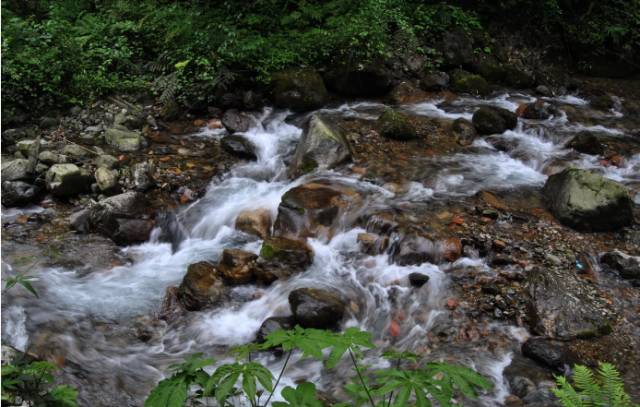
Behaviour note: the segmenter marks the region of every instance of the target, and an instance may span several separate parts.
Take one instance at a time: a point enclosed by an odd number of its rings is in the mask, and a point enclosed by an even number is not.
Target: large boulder
[[[249,113],[240,111],[236,109],[228,109],[224,114],[221,119],[222,125],[226,128],[229,133],[235,133],[239,132],[242,133],[247,131],[254,125],[255,121],[253,117]]]
[[[571,363],[572,358],[565,346],[561,343],[540,337],[531,337],[521,346],[521,351],[524,356],[534,360],[544,366],[553,370],[560,372],[565,372],[565,367]]]
[[[436,71],[432,72],[425,73],[422,77],[420,81],[420,85],[422,89],[430,91],[437,91],[448,88],[450,82],[450,78],[448,74],[440,71]]]
[[[328,88],[334,92],[343,96],[358,97],[373,97],[384,96],[391,89],[392,83],[392,73],[386,68],[382,62],[375,62],[366,65],[346,66],[337,67],[329,72],[325,76],[325,82]]]
[[[9,207],[19,206],[23,206],[36,201],[39,196],[39,188],[35,186],[22,181],[3,181],[1,189],[2,191],[1,197],[2,205]]]
[[[312,328],[323,329],[336,328],[341,321],[345,311],[345,303],[339,296],[332,292],[326,290],[311,288],[300,288],[291,292],[289,296],[289,303],[296,323],[305,328]]]
[[[471,145],[477,136],[477,132],[472,122],[463,118],[459,118],[453,121],[451,129],[455,137],[458,144],[465,146]]]
[[[387,108],[378,119],[378,126],[380,134],[384,137],[397,140],[405,141],[417,139],[418,135],[415,127],[411,122],[407,115]]]
[[[539,120],[545,120],[549,118],[553,115],[557,113],[553,105],[548,103],[543,100],[537,100],[537,101],[525,104],[518,109],[520,116],[526,119]]]
[[[264,240],[260,253],[260,265],[265,272],[274,274],[277,278],[286,278],[296,273],[304,271],[313,261],[313,252],[310,246],[304,240],[281,237],[270,237]]]
[[[607,301],[599,295],[594,286],[571,271],[563,269],[553,268],[546,269],[536,268],[529,272],[526,282],[526,288],[528,292],[527,305],[527,316],[531,330],[536,334],[553,339],[564,340],[595,337],[607,334],[611,331],[614,316],[608,305]]]
[[[321,107],[326,103],[328,95],[322,78],[317,71],[310,69],[298,69],[276,73],[273,77],[273,90],[276,105],[296,111],[305,111],[317,109]]]
[[[239,213],[234,224],[236,229],[248,234],[257,236],[264,240],[269,235],[271,227],[272,219],[270,210],[265,208],[261,208],[253,210],[245,210]]]
[[[494,134],[500,134],[507,130],[513,130],[517,125],[517,118],[516,114],[508,110],[502,108],[486,106],[481,107],[473,114],[472,121],[478,133],[485,135]]]
[[[339,227],[355,221],[355,213],[362,203],[362,198],[359,193],[350,187],[335,183],[328,184],[316,181],[294,187],[285,193],[278,208],[278,214],[274,226],[274,235],[292,237],[314,237],[323,236],[329,238],[333,236]],[[353,219],[349,219],[349,213],[354,214]]]
[[[50,167],[46,174],[46,185],[48,190],[58,197],[71,197],[88,191],[92,182],[92,177],[84,170],[73,164],[55,164]]]
[[[218,266],[221,275],[225,282],[232,285],[245,284],[250,282],[256,279],[256,272],[257,266],[256,261],[258,257],[256,254],[239,249],[225,249],[222,254],[222,258]]]
[[[296,176],[310,172],[316,169],[330,169],[350,159],[351,153],[349,144],[342,132],[325,119],[317,115],[313,115],[305,127],[304,131],[301,138],[298,142],[294,156],[290,166],[290,171],[292,175]]]
[[[451,74],[451,88],[455,91],[461,93],[466,93],[483,96],[488,95],[491,91],[489,84],[481,75],[473,74],[463,70],[454,70]]]
[[[603,231],[614,230],[633,223],[632,201],[627,190],[622,184],[605,178],[589,171],[572,168],[568,168],[561,172],[549,177],[544,187],[543,192],[547,206],[560,222],[579,230],[592,231]]]
[[[602,255],[600,261],[611,269],[615,271],[624,279],[640,281],[640,256],[631,256],[615,248],[612,252],[608,252]]]
[[[224,297],[225,289],[223,282],[216,267],[210,263],[206,262],[199,262],[190,265],[184,278],[177,290],[177,297],[179,302],[189,311],[196,311],[216,304]]]
[[[41,151],[38,157],[38,161],[47,165],[66,163],[68,161],[68,157],[62,154],[59,154],[52,151]]]
[[[239,134],[225,136],[221,140],[221,145],[224,150],[233,155],[240,158],[251,160],[257,160],[256,148],[254,144],[246,138]]]
[[[567,146],[579,152],[584,154],[595,155],[602,155],[605,150],[604,146],[600,141],[598,136],[590,132],[581,132],[576,135],[568,142]]]
[[[18,180],[27,181],[34,179],[34,174],[35,167],[33,162],[29,160],[25,159],[17,159],[9,161],[3,159],[1,167],[1,175],[2,181],[20,181]]]
[[[125,128],[113,127],[114,128],[107,129],[105,133],[105,142],[118,151],[123,152],[134,152],[140,150],[143,145],[143,137],[139,131],[129,130]]]

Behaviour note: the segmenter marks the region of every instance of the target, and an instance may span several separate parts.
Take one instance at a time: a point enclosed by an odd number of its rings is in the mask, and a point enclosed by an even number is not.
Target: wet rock
[[[118,151],[123,152],[134,152],[139,150],[142,148],[143,140],[142,135],[138,131],[116,128],[115,127],[106,130],[105,135],[105,142]]]
[[[407,116],[403,114],[387,108],[378,119],[378,127],[381,135],[387,138],[404,141],[411,140],[418,138],[417,132],[415,126],[412,124]]]
[[[553,93],[550,88],[544,85],[538,85],[535,89],[536,93],[542,96],[548,97],[552,97],[553,95]]]
[[[434,259],[436,249],[434,244],[432,241],[421,236],[413,235],[407,235],[398,244],[393,254],[392,258],[394,262],[402,266],[411,265],[418,265]]]
[[[556,113],[556,112],[552,105],[542,100],[537,100],[537,101],[524,105],[521,110],[521,117],[528,119],[539,120],[545,120],[549,118]]]
[[[572,148],[581,153],[593,155],[602,155],[604,152],[604,146],[599,140],[597,136],[590,132],[581,132],[572,138],[567,145],[568,147]]]
[[[559,372],[563,372],[565,369],[565,365],[570,364],[570,359],[564,345],[541,337],[531,337],[521,346],[521,351],[524,356],[534,360],[546,367]]]
[[[593,286],[570,271],[554,268],[545,269],[537,268],[529,272],[526,282],[526,287],[529,295],[527,299],[527,315],[531,329],[534,333],[553,339],[565,340],[579,338],[586,338],[604,335],[610,332],[613,319],[613,315],[606,301],[600,297]]]
[[[624,279],[636,280],[640,280],[640,256],[631,256],[617,249],[610,252],[603,254],[600,260],[602,263],[614,270]]]
[[[35,202],[39,197],[40,188],[22,181],[3,181],[1,190],[2,190],[1,200],[3,205],[7,207],[22,206]]]
[[[429,276],[425,274],[417,272],[414,272],[409,274],[408,278],[411,285],[418,288],[421,287],[429,281]]]
[[[278,277],[287,277],[295,273],[303,271],[313,262],[313,252],[310,246],[304,240],[298,239],[291,239],[283,237],[271,237],[264,240],[260,253],[261,263],[267,271],[271,272]]]
[[[27,127],[22,127],[18,128],[7,129],[2,132],[2,142],[3,146],[14,145],[17,141],[22,139],[31,137],[35,137],[35,133],[34,129]]]
[[[482,106],[473,114],[472,121],[478,133],[485,135],[494,134],[500,134],[507,130],[513,130],[517,125],[517,117],[514,113],[502,108],[494,107]]]
[[[102,167],[108,169],[114,169],[118,167],[119,163],[118,159],[115,157],[111,155],[103,154],[104,155],[99,155],[95,160],[95,165],[98,167]]]
[[[238,249],[225,249],[222,254],[222,258],[218,267],[221,275],[226,283],[234,285],[245,284],[255,280],[256,261],[258,256],[253,253]]]
[[[70,144],[65,146],[62,153],[73,160],[81,160],[86,158],[91,154],[88,150],[78,145],[74,144]]]
[[[245,210],[239,213],[234,224],[236,229],[248,234],[257,236],[264,240],[270,233],[272,219],[270,210],[263,208],[252,210]]]
[[[438,43],[439,49],[443,57],[443,64],[448,67],[457,67],[471,64],[474,58],[473,45],[473,40],[468,33],[461,29],[446,31],[442,39],[443,40]]]
[[[241,135],[229,135],[222,138],[221,143],[222,148],[231,154],[240,158],[251,160],[256,160],[257,156],[255,150],[256,149],[253,143]]]
[[[326,290],[311,288],[300,288],[291,292],[289,296],[289,303],[296,323],[306,328],[312,328],[323,329],[336,328],[342,319],[345,311],[345,303],[340,297],[332,292]]]
[[[110,233],[109,236],[117,245],[126,245],[137,244],[145,242],[148,240],[154,225],[153,221],[142,219],[117,219],[117,228]]]
[[[343,96],[360,97],[374,97],[386,95],[392,85],[392,73],[386,68],[382,62],[373,62],[366,65],[345,66],[337,67],[325,75],[325,82],[328,88],[334,92]]]
[[[286,316],[282,317],[271,317],[266,319],[262,324],[256,334],[256,342],[263,343],[268,335],[278,330],[288,330],[293,329],[295,325],[295,319],[291,316]]]
[[[615,100],[609,95],[606,94],[594,96],[590,98],[590,105],[594,108],[600,110],[607,111],[611,109],[615,106]]]
[[[420,99],[424,97],[424,93],[418,89],[408,81],[402,81],[391,90],[387,98],[392,104],[404,104],[412,102]]]
[[[454,91],[461,93],[466,93],[483,96],[488,94],[492,91],[488,83],[482,76],[461,70],[456,70],[451,73],[451,86]]]
[[[49,168],[46,174],[46,185],[48,190],[58,197],[71,197],[88,191],[92,182],[92,177],[84,170],[73,164],[55,164]]]
[[[357,241],[359,245],[362,252],[369,255],[377,255],[383,253],[388,248],[389,238],[386,236],[380,236],[376,234],[370,233],[359,233],[357,237]]]
[[[296,111],[305,111],[317,109],[321,107],[326,103],[328,95],[322,77],[315,70],[309,69],[300,69],[296,70],[290,70],[278,73],[273,76],[274,94],[275,101],[278,106]]]
[[[343,133],[326,119],[318,115],[313,115],[305,127],[302,136],[298,142],[289,170],[293,176],[298,176],[312,171],[316,169],[331,169],[349,160],[351,156],[350,146]]]
[[[521,398],[536,390],[536,386],[534,382],[528,378],[521,376],[515,376],[509,380],[509,387],[512,393],[518,397]]]
[[[30,160],[24,159],[16,159],[9,161],[3,159],[1,166],[1,175],[2,181],[31,181],[34,177],[34,171],[35,169],[33,164]]]
[[[463,118],[459,118],[454,121],[452,125],[452,131],[459,145],[467,146],[472,144],[477,134],[476,130],[473,124],[469,121]]]
[[[155,185],[155,181],[153,177],[154,168],[151,162],[146,161],[144,162],[137,163],[131,167],[132,183],[135,190],[143,192],[148,190]]]
[[[633,223],[632,201],[625,187],[621,184],[585,170],[569,168],[561,172],[550,176],[544,187],[543,192],[547,205],[559,221],[578,230],[595,231],[601,231],[614,230]]]
[[[242,133],[247,131],[253,126],[254,120],[250,114],[245,112],[238,111],[237,109],[228,109],[224,114],[221,119],[222,125],[226,128],[229,133],[235,133],[239,132]]]
[[[440,90],[445,89],[449,86],[450,78],[448,74],[444,72],[429,72],[422,77],[420,83],[422,89],[430,91],[436,91]]]
[[[530,74],[524,70],[523,70],[511,65],[504,65],[504,77],[503,82],[507,85],[516,88],[529,88],[535,86],[535,78]]]
[[[184,278],[177,290],[177,297],[184,308],[190,311],[196,311],[217,304],[223,297],[225,292],[224,285],[216,267],[207,262],[199,262],[190,265]]]
[[[68,157],[62,154],[58,154],[51,151],[43,151],[39,154],[38,159],[39,161],[47,165],[67,163]]]
[[[334,234],[339,226],[350,223],[349,210],[357,208],[361,200],[361,196],[353,189],[347,186],[339,184],[326,184],[318,182],[311,182],[291,189],[284,194],[278,209],[278,214],[274,224],[274,235],[279,236],[298,237],[323,236],[330,237]]]
[[[95,177],[96,183],[100,191],[107,194],[113,193],[117,191],[118,187],[118,172],[114,170],[110,170],[106,168],[102,167],[98,167],[95,173]]]

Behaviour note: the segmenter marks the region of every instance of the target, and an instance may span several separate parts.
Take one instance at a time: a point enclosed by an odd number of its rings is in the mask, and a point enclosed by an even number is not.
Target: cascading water
[[[246,209],[266,208],[275,216],[283,193],[308,180],[319,178],[355,185],[366,194],[370,204],[381,206],[393,203],[420,204],[471,195],[483,189],[510,189],[541,186],[546,179],[544,168],[550,161],[567,156],[560,134],[582,131],[604,131],[617,136],[620,130],[591,126],[567,125],[566,116],[537,122],[520,123],[518,128],[497,136],[498,141],[512,145],[508,151],[501,151],[485,139],[479,139],[465,151],[454,155],[424,159],[436,172],[433,178],[412,180],[404,191],[394,192],[352,176],[332,171],[317,172],[296,180],[286,178],[286,162],[303,130],[285,121],[289,112],[265,110],[245,136],[257,146],[258,161],[238,165],[221,179],[212,182],[205,196],[176,214],[187,233],[177,246],[155,241],[124,249],[133,263],[85,274],[61,268],[41,270],[36,285],[41,297],[36,301],[20,292],[6,294],[3,304],[3,340],[22,350],[34,344],[67,361],[66,370],[70,379],[80,387],[82,405],[139,405],[168,364],[199,350],[223,360],[226,346],[250,342],[263,321],[270,316],[289,315],[288,294],[299,287],[329,288],[352,300],[345,326],[358,326],[373,333],[378,345],[417,350],[428,346],[437,333],[456,331],[467,317],[455,314],[448,306],[452,271],[471,268],[477,273],[490,275],[494,272],[481,257],[464,257],[453,263],[404,266],[393,263],[388,253],[374,256],[361,254],[356,237],[366,230],[347,225],[330,239],[309,239],[315,255],[313,264],[304,272],[265,288],[248,285],[234,288],[230,304],[190,314],[174,322],[149,322],[158,310],[167,287],[179,284],[189,264],[203,260],[216,261],[224,248],[238,247],[258,254],[261,243],[232,228],[237,214]],[[517,349],[522,333],[506,324],[497,323],[484,328],[491,346],[480,347],[462,342],[440,344],[431,356],[470,364],[496,382],[494,393],[483,396],[482,405],[500,405],[510,392],[501,374]],[[470,118],[477,105],[488,104],[514,110],[520,102],[533,100],[529,95],[502,95],[488,101],[464,97],[446,105],[434,100],[400,107],[414,114],[445,119]],[[280,386],[288,385],[299,379],[312,380],[329,393],[337,391],[344,378],[335,372],[323,372],[319,363],[295,360]],[[364,102],[323,109],[325,114],[369,120],[376,118],[384,104]],[[621,167],[608,167],[603,171],[606,177],[632,183],[639,183],[640,155],[635,155]],[[140,323],[156,325],[150,340],[142,343],[131,334]],[[410,288],[406,277],[415,271],[428,275],[430,280],[421,288]],[[571,162],[581,167],[596,168],[597,160],[592,156],[580,155]],[[261,360],[276,372],[282,360],[272,355]],[[565,97],[554,102],[583,106],[587,102],[575,97]],[[388,335],[389,321],[400,321],[400,335]],[[220,137],[222,132],[201,131],[198,137]]]

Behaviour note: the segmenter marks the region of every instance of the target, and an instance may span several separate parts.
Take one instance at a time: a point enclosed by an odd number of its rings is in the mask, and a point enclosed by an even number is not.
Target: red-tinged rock
[[[446,308],[450,310],[454,310],[458,307],[459,303],[455,298],[448,298],[446,302]]]
[[[520,104],[517,109],[516,112],[517,116],[522,117],[523,115],[523,114],[527,108],[527,104]]]
[[[442,243],[442,252],[443,258],[450,262],[453,262],[460,258],[462,253],[462,244],[460,239],[453,237],[445,239]]]
[[[451,224],[456,225],[462,225],[466,222],[464,222],[464,218],[461,215],[457,214],[453,216],[451,220]]]
[[[223,126],[221,120],[217,119],[210,119],[207,123],[207,127],[210,129],[219,129],[223,128]]]
[[[400,334],[400,325],[394,320],[393,319],[390,323],[389,328],[389,334],[393,337],[398,337]]]
[[[201,119],[197,119],[193,121],[193,125],[200,128],[200,127],[204,127],[207,123],[205,120]]]
[[[618,167],[619,167],[623,166],[625,161],[624,159],[625,158],[620,155],[617,154],[610,157],[609,158],[610,163],[615,166]]]

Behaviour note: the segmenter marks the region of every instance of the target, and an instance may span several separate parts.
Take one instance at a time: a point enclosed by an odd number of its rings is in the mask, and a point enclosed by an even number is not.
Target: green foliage
[[[554,394],[558,397],[564,407],[597,407],[601,406],[614,407],[638,407],[639,405],[632,403],[629,395],[625,392],[624,385],[619,373],[614,366],[608,363],[600,363],[596,375],[587,367],[580,365],[574,366],[573,377],[573,385],[563,376],[556,377],[556,381],[557,387],[553,389]]]
[[[17,285],[20,285],[35,296],[38,297],[38,293],[30,282],[36,280],[36,278],[28,275],[19,274],[6,280],[4,291],[8,290]]]
[[[67,385],[55,385],[53,373],[57,369],[55,365],[45,361],[34,361],[18,360],[11,364],[2,365],[1,369],[2,383],[2,404],[15,405],[25,404],[31,406],[72,407],[77,406],[77,390]]]
[[[232,353],[244,360],[221,365],[210,375],[204,371],[204,367],[213,363],[212,359],[205,359],[200,355],[192,356],[183,363],[172,367],[173,375],[159,383],[145,402],[145,407],[175,407],[182,406],[189,401],[215,399],[219,406],[236,405],[231,400],[245,399],[253,407],[268,405],[294,351],[299,351],[300,358],[311,358],[324,361],[327,368],[334,368],[344,355],[348,354],[356,374],[354,381],[346,386],[346,390],[352,397],[352,402],[335,404],[335,407],[368,404],[372,406],[404,406],[414,399],[417,406],[430,406],[431,400],[436,400],[441,407],[450,406],[454,397],[459,394],[469,398],[476,398],[476,390],[488,390],[491,386],[490,382],[469,368],[443,363],[428,363],[424,366],[401,370],[399,364],[405,362],[417,364],[418,356],[409,352],[385,351],[383,356],[396,362],[396,367],[385,369],[371,369],[362,364],[363,351],[374,347],[369,333],[351,327],[341,333],[315,329],[306,329],[297,326],[291,331],[278,330],[268,335],[264,343],[245,345],[232,349]],[[277,407],[318,407],[324,405],[319,399],[313,383],[301,383],[296,388],[285,387],[281,394],[284,400],[272,403]],[[282,368],[276,380],[268,369],[250,358],[252,353],[274,348],[280,349],[287,354]],[[267,398],[261,398],[267,392]]]

